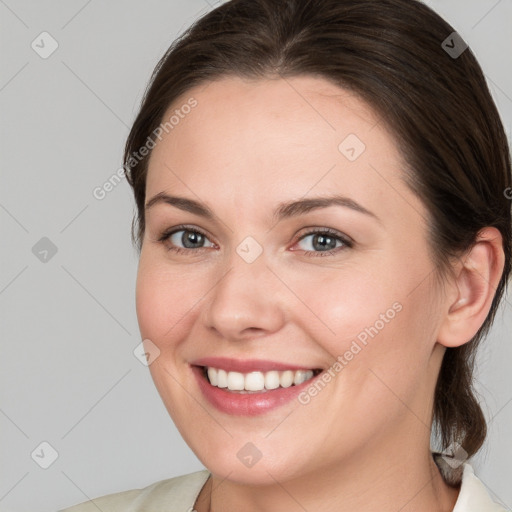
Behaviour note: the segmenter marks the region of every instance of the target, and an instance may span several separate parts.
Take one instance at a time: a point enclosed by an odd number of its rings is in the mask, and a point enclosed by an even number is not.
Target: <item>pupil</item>
[[[332,237],[322,234],[320,234],[315,236],[314,240],[316,240],[320,241],[319,249],[320,248],[326,249],[334,249],[336,246],[336,240]],[[315,242],[313,244],[316,250],[318,247],[315,246]]]
[[[202,234],[194,232],[185,232],[182,238],[183,245],[188,248],[195,248],[193,247],[188,247],[188,245],[186,245],[190,243],[193,245],[201,242],[202,240]]]

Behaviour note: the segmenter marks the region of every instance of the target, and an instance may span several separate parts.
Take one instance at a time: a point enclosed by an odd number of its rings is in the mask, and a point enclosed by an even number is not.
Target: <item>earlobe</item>
[[[503,272],[504,264],[504,255],[502,237],[501,233],[495,227],[486,227],[479,232],[476,243],[466,255],[460,259],[456,276],[450,284],[452,293],[446,295],[446,315],[440,327],[437,339],[438,343],[447,347],[454,347],[462,345],[472,339],[484,322],[490,310],[495,293]]]

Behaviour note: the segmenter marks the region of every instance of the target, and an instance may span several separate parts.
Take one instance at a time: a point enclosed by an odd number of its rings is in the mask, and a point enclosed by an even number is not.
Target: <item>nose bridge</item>
[[[205,321],[208,327],[214,328],[225,338],[235,339],[243,337],[244,332],[259,329],[265,331],[273,331],[278,329],[283,320],[283,311],[279,307],[276,294],[272,292],[274,286],[271,281],[276,278],[267,267],[267,263],[262,245],[251,237],[246,237],[239,245],[234,248],[227,261],[226,271],[222,273],[212,290],[205,317]]]

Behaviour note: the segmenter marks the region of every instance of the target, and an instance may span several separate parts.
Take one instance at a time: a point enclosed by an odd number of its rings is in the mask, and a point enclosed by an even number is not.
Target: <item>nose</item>
[[[285,312],[281,302],[283,295],[282,284],[266,264],[263,255],[251,263],[244,261],[236,252],[230,260],[230,264],[227,271],[221,275],[210,293],[206,298],[207,302],[203,307],[203,321],[206,328],[215,331],[219,337],[232,341],[241,340],[268,335],[279,330],[285,322]]]

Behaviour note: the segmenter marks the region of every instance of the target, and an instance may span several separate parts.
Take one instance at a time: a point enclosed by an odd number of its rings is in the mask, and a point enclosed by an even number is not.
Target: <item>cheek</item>
[[[337,269],[329,268],[311,268],[308,274],[304,272],[289,272],[285,277],[287,283],[301,301],[296,301],[294,321],[299,322],[304,330],[311,333],[314,339],[329,346],[331,355],[340,355],[350,348],[351,341],[357,339],[362,343],[385,331],[390,331],[389,327],[400,314],[401,304],[403,300],[403,294],[399,293],[400,286],[387,274],[379,271],[374,265],[360,265],[350,264]]]
[[[419,417],[424,417],[426,421],[428,411],[423,409],[428,402],[428,388],[430,381],[430,363],[432,350],[435,344],[435,321],[429,313],[430,309],[426,305],[429,301],[428,293],[407,296],[405,292],[389,311],[383,307],[375,312],[384,314],[367,318],[367,323],[357,335],[343,343],[350,346],[346,354],[352,357],[343,371],[347,386],[354,394],[354,408],[361,407],[360,414],[364,415],[366,410],[375,410],[375,417],[383,418],[388,414],[390,419],[396,414],[406,413],[411,410]],[[358,351],[357,355],[349,355],[354,351]],[[418,396],[425,399],[418,401]]]
[[[140,331],[143,338],[150,338],[160,349],[172,347],[172,341],[182,337],[190,330],[192,322],[201,305],[201,300],[207,294],[208,288],[206,276],[202,277],[193,271],[188,271],[161,262],[148,255],[141,255],[138,269],[136,287],[136,308]]]
[[[436,312],[431,306],[433,290],[431,281],[425,278],[429,271],[428,262],[416,260],[416,266],[392,266],[391,262],[355,268],[323,269],[324,275],[317,274],[313,279],[288,276],[291,287],[304,302],[307,308],[299,306],[294,317],[295,321],[334,358],[340,358],[345,378],[353,382],[355,389],[366,379],[375,378],[370,369],[397,389],[407,393],[425,376],[431,351],[435,342]]]

